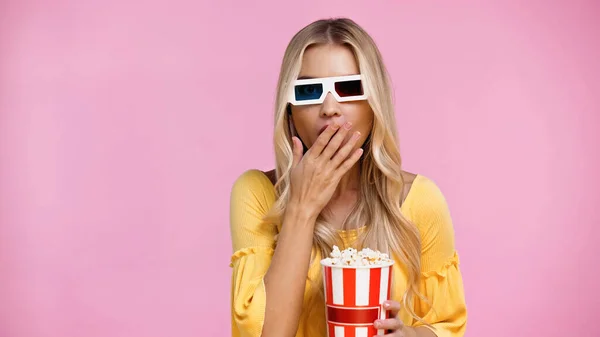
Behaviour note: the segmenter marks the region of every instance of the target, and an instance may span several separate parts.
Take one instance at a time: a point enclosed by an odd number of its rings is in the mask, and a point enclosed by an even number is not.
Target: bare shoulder
[[[401,171],[402,179],[403,177],[404,184],[402,192],[402,202],[403,204],[408,195],[417,176],[417,174],[405,171]]]
[[[274,186],[277,180],[276,175],[276,171],[274,168],[273,170],[267,171],[263,171],[263,172],[269,179]]]
[[[403,195],[406,196],[411,188],[413,183],[417,176],[417,174],[406,171],[401,171],[401,174],[404,181]],[[263,171],[263,172],[269,179],[274,186],[277,180],[276,174],[276,171],[277,170],[273,169],[269,171]]]
[[[412,184],[417,176],[417,174],[406,171],[401,171],[401,174],[406,185]]]

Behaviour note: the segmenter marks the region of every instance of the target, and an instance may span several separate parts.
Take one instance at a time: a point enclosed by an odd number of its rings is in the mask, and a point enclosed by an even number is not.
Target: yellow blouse
[[[413,310],[436,329],[434,331],[438,337],[459,337],[465,334],[467,316],[462,278],[459,268],[459,261],[454,242],[454,229],[445,198],[435,183],[422,175],[417,175],[401,209],[403,215],[417,226],[421,234],[422,246],[421,264],[422,268],[420,291],[429,301],[430,305],[417,297],[413,303]],[[231,192],[230,219],[233,253],[230,265],[233,269],[231,285],[231,323],[233,337],[257,337],[261,336],[265,313],[266,295],[263,278],[267,271],[274,251],[274,237],[277,233],[277,226],[262,223],[262,219],[276,199],[276,194],[273,184],[263,172],[258,170],[247,170],[235,182]],[[407,274],[402,264],[396,261],[393,268],[393,283],[392,299],[401,303],[402,295],[406,288]],[[310,326],[323,327],[319,331],[325,331],[325,318],[324,309],[307,318]],[[356,239],[366,227],[362,227],[356,230],[339,231],[346,247]],[[317,261],[309,269],[309,278],[314,281],[321,277],[321,265]],[[416,326],[423,325],[401,310],[400,318],[406,326]],[[301,320],[296,337],[320,337],[304,331],[304,324]],[[310,282],[306,282],[305,301],[310,288]]]

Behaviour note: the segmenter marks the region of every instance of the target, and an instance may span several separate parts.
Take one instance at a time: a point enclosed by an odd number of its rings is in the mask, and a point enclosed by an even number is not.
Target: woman
[[[375,328],[387,330],[387,336],[463,336],[466,325],[466,309],[452,223],[445,199],[435,183],[424,176],[402,171],[391,88],[381,56],[374,42],[364,30],[350,19],[317,20],[293,36],[285,52],[277,88],[274,138],[277,169],[267,172],[248,170],[235,181],[231,194],[230,217],[233,248],[232,266],[232,336],[327,336],[320,260],[331,252],[333,246],[376,249],[394,256],[392,299],[383,305],[391,311],[392,318],[375,322]]]

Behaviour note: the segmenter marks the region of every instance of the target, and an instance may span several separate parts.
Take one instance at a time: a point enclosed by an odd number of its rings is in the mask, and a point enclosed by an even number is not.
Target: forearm
[[[286,211],[278,241],[270,266],[264,278],[266,293],[266,306],[262,337],[293,337],[296,333],[300,316],[302,311],[303,300],[311,253],[314,225],[317,218],[294,205],[290,205]]]

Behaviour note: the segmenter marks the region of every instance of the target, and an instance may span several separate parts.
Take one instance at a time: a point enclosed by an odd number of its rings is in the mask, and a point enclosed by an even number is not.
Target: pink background
[[[599,199],[600,141],[600,28],[597,19],[600,7],[595,1],[548,1],[467,3],[388,1],[263,1],[255,8],[252,1],[104,1],[101,6],[92,1],[0,1],[0,337],[91,337],[224,336],[229,334],[230,244],[228,201],[232,181],[247,168],[272,169],[272,108],[276,79],[284,49],[294,32],[320,17],[349,16],[365,27],[378,42],[394,81],[405,169],[434,178],[447,197],[453,215],[464,276],[469,313],[468,336],[599,336],[600,297],[597,287],[600,224]]]

